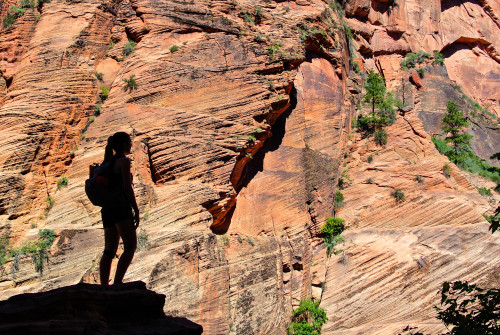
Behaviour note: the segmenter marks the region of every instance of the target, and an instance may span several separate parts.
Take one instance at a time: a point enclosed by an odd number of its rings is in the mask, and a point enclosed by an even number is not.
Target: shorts
[[[101,212],[102,220],[104,228],[115,228],[115,224],[122,221],[129,219],[133,223],[134,216],[133,218],[132,208],[130,204],[121,204],[116,206],[102,207]]]

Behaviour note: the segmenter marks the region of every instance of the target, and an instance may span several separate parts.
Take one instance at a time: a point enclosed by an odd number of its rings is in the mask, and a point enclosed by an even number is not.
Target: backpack
[[[88,198],[93,205],[103,207],[110,204],[113,196],[109,186],[110,182],[110,177],[112,162],[99,165],[98,163],[94,163],[89,166],[89,178],[85,182],[85,192]]]

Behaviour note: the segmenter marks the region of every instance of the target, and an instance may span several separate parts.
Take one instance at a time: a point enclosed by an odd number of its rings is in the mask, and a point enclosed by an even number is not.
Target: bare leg
[[[122,283],[125,274],[133,258],[136,249],[137,241],[136,233],[135,229],[131,220],[128,219],[115,224],[117,228],[119,234],[122,239],[124,247],[124,251],[119,260],[116,271],[114,280],[114,284]]]
[[[118,231],[114,228],[104,228],[105,241],[105,245],[104,252],[101,258],[99,270],[100,270],[100,279],[101,285],[109,285],[109,281],[111,265],[113,259],[118,247],[119,241],[119,236]]]

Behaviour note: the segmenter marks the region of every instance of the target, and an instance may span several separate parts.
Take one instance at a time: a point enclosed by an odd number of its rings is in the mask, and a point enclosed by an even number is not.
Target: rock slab
[[[20,294],[0,302],[0,334],[105,334],[135,334],[194,335],[202,334],[203,327],[184,318],[166,316],[163,312],[163,306],[165,302],[165,296],[146,289],[146,283],[138,281],[124,284],[120,287],[95,285],[82,283],[75,285],[63,287],[45,292]]]

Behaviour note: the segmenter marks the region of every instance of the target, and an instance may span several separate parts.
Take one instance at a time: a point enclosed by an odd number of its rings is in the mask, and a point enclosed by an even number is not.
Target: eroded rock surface
[[[186,317],[203,326],[205,334],[285,334],[293,307],[310,296],[320,299],[330,318],[324,333],[397,333],[409,323],[428,324],[430,330],[440,329],[434,320],[432,305],[438,303],[437,291],[443,280],[465,277],[495,285],[499,260],[470,246],[477,242],[497,251],[498,239],[489,235],[482,213],[492,207],[456,167],[449,180],[440,172],[446,160],[435,150],[429,136],[443,111],[436,102],[441,91],[451,89],[445,68],[427,72],[441,81],[423,78],[419,90],[408,81],[400,67],[401,55],[413,50],[446,50],[440,18],[444,16],[440,2],[405,1],[391,10],[384,1],[348,1],[346,20],[353,29],[361,68],[378,68],[385,76],[389,90],[399,90],[411,110],[390,128],[388,145],[383,148],[349,134],[355,105],[359,102],[363,78],[349,70],[349,46],[340,16],[323,1],[158,1],[142,0],[68,2],[53,0],[38,9],[30,9],[10,27],[0,32],[0,49],[5,55],[0,83],[0,205],[1,233],[16,247],[35,239],[39,228],[54,229],[57,234],[42,275],[37,274],[28,256],[10,261],[3,267],[0,296],[5,299],[19,293],[44,291],[81,282],[98,283],[98,265],[103,246],[99,208],[92,206],[82,190],[90,163],[102,161],[107,136],[119,130],[132,134],[134,186],[143,218],[139,232],[140,247],[124,280],[143,280],[147,287],[166,296],[165,314]],[[333,215],[333,195],[337,188],[337,179],[348,167],[352,184],[343,191],[347,202],[339,213],[347,221],[345,252],[328,258],[319,233],[326,217]],[[477,17],[481,28],[471,30],[474,37],[498,20],[496,4],[485,0]],[[389,192],[397,187],[404,188],[408,200],[396,205]],[[125,89],[124,79],[136,78],[137,89]],[[475,3],[449,7],[453,11],[479,7]],[[68,176],[68,186],[56,188],[59,177]],[[374,158],[373,169],[365,162],[370,153]],[[416,173],[424,177],[423,186],[414,180]],[[492,48],[481,56],[494,59]],[[426,269],[449,275],[427,275]],[[8,2],[1,2],[3,16]],[[106,99],[101,86],[110,90]],[[430,121],[418,121],[425,113]]]

